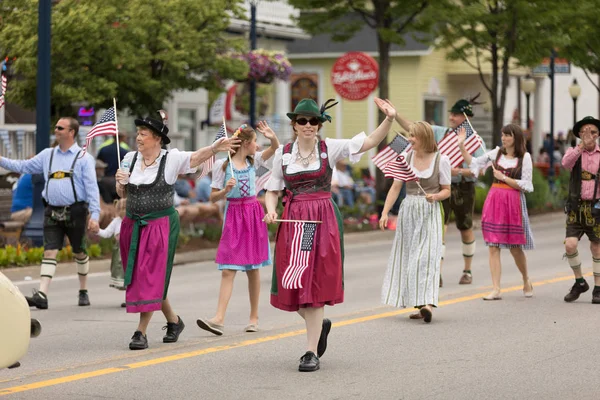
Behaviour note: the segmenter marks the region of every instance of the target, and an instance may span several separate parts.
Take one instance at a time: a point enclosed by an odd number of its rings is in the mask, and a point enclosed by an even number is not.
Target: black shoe
[[[583,284],[576,282],[575,283],[570,290],[570,292],[564,297],[564,301],[567,302],[572,302],[578,299],[582,293],[586,292],[589,290],[589,286],[587,282],[585,280]]]
[[[330,320],[328,319],[324,319],[322,323],[322,330],[318,344],[317,349],[317,354],[319,358],[325,353],[327,346],[327,341],[328,335],[331,329],[332,324]]]
[[[29,306],[32,307],[34,306],[39,309],[48,309],[48,302],[47,295],[44,293],[40,291],[34,289],[33,291],[33,295],[30,297],[25,296]]]
[[[163,338],[163,343],[172,343],[177,342],[179,336],[185,327],[185,325],[180,317],[178,315],[178,323],[173,323],[167,322],[167,325],[162,328],[167,330],[166,334]]]
[[[592,295],[592,303],[595,304],[600,304],[600,287],[595,286]]]
[[[21,366],[20,361],[19,363],[18,361],[13,364],[7,367],[8,369],[12,369],[17,368]]]
[[[318,357],[311,351],[308,351],[301,357],[299,367],[299,371],[304,372],[312,372],[318,370],[320,367],[320,362]]]
[[[90,304],[89,298],[87,290],[80,290],[79,293],[79,298],[78,305],[81,306],[89,306]]]
[[[126,303],[124,302],[122,303],[121,304],[121,308],[125,308],[126,307]]]
[[[132,340],[129,345],[130,350],[140,350],[148,348],[148,343],[146,335],[144,335],[139,331],[135,331],[134,335],[132,336]]]

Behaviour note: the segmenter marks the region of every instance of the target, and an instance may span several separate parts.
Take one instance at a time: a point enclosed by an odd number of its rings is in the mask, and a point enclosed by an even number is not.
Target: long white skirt
[[[416,307],[430,304],[437,307],[438,301],[443,234],[443,210],[440,202],[429,203],[423,196],[407,196],[402,203],[399,211],[396,232],[382,288],[382,304],[398,307]]]

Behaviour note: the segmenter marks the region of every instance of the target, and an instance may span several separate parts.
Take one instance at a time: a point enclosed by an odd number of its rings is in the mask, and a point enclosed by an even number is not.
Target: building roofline
[[[312,59],[335,58],[339,58],[347,52],[325,52],[323,53],[292,53],[287,55],[288,59]],[[429,49],[425,50],[393,51],[389,52],[390,57],[402,57],[421,56],[425,56],[429,55],[433,52],[433,48],[431,46]],[[371,51],[366,52],[362,52],[374,57],[378,57],[380,53]]]

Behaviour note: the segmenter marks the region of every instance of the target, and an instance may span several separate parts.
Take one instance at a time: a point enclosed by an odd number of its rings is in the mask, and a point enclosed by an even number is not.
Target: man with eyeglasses
[[[78,121],[71,117],[60,118],[55,127],[55,134],[57,146],[45,149],[34,157],[27,160],[13,160],[0,157],[0,167],[20,173],[35,174],[43,174],[45,181],[42,195],[45,206],[44,219],[44,255],[41,265],[39,290],[34,290],[33,297],[26,297],[30,306],[34,306],[40,309],[48,309],[48,288],[56,270],[58,250],[62,250],[65,234],[68,238],[76,261],[80,284],[78,306],[89,306],[90,302],[86,287],[89,268],[89,257],[87,256],[85,240],[86,228],[95,233],[99,230],[98,220],[100,215],[99,192],[96,175],[94,158],[88,153],[81,156],[82,150],[76,142],[79,126]],[[89,213],[91,217],[88,222]]]
[[[569,187],[569,195],[565,209],[567,215],[565,249],[565,255],[575,277],[575,282],[570,291],[563,299],[567,302],[572,302],[578,299],[581,294],[589,290],[589,285],[583,277],[581,267],[581,262],[578,251],[578,242],[585,233],[588,237],[590,242],[594,280],[595,284],[592,294],[592,304],[600,304],[600,189],[598,184],[600,179],[600,148],[597,144],[600,130],[600,120],[588,116],[577,122],[573,128],[574,135],[582,140],[580,144],[567,150],[562,160],[562,166],[571,171]]]

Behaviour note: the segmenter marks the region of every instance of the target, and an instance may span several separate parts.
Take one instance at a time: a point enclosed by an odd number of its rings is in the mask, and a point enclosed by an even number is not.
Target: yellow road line
[[[75,374],[53,379],[23,385],[0,389],[0,396],[33,390],[77,381],[81,380],[160,364],[204,355],[263,343],[297,336],[305,333],[305,329],[302,329],[250,340],[247,340],[229,345],[217,346],[205,349],[162,357],[134,363],[127,364],[123,366],[107,368],[84,373]],[[401,309],[347,320],[334,323],[333,327],[339,327],[391,317],[411,312],[414,309]],[[475,294],[447,300],[441,302],[437,305],[443,306],[461,303],[481,298],[484,293]],[[572,275],[570,276],[565,276],[534,282],[534,287],[573,279]],[[522,290],[522,286],[515,286],[503,289],[503,293]],[[589,273],[583,276],[590,276],[593,274]]]

